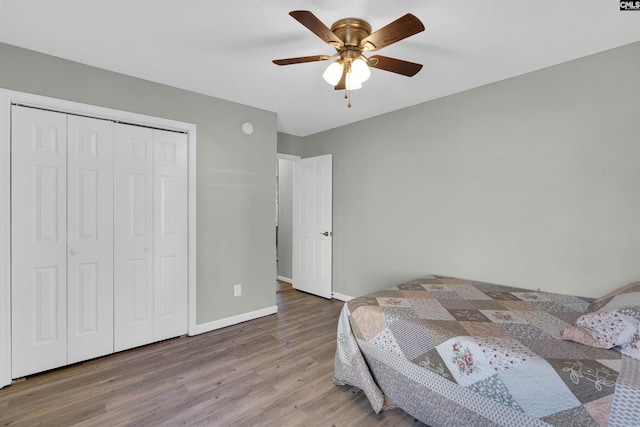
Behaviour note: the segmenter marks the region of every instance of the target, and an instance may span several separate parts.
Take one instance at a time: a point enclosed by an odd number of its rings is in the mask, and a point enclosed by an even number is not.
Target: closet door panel
[[[12,286],[12,377],[16,378],[65,365],[67,360],[67,314],[66,211],[66,115],[42,110],[12,106],[11,182]]]
[[[170,131],[154,130],[154,155],[155,159],[154,170],[154,265],[155,287],[154,300],[155,328],[154,339],[159,340],[186,334],[187,330],[187,135]]]
[[[114,318],[115,350],[118,351],[153,342],[154,319],[153,306],[153,143],[153,133],[152,129],[120,124],[115,126],[114,187]]]
[[[108,121],[76,116],[68,116],[68,332],[68,362],[72,363],[97,357],[113,352],[113,152],[114,124]]]

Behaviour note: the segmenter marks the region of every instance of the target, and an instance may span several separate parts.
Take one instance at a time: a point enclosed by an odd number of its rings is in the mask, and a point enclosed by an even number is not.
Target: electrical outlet
[[[241,296],[242,293],[241,284],[238,284],[234,285],[234,296]]]

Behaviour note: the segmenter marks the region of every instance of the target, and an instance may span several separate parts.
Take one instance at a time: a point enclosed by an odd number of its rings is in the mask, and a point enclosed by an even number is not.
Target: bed
[[[636,426],[640,425],[640,365],[638,345],[640,310],[640,283],[634,283],[595,300],[568,295],[534,291],[449,277],[429,276],[404,283],[345,302],[339,319],[333,381],[339,385],[356,386],[364,391],[375,412],[398,407],[430,426]]]

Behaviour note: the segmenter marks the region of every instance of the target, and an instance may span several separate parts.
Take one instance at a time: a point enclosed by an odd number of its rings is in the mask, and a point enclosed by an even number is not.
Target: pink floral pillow
[[[591,313],[581,316],[576,322],[576,327],[581,327],[584,331],[589,332],[597,347],[604,348],[612,348],[630,343],[638,328],[638,321],[616,311],[602,312]]]
[[[604,348],[612,348],[617,347],[622,353],[640,360],[640,282],[635,282],[610,293],[592,303],[578,319],[573,327],[566,328],[562,333],[562,338],[595,347]]]

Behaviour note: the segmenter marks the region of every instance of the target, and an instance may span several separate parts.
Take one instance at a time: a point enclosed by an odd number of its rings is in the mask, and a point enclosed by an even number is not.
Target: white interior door
[[[295,163],[293,202],[293,287],[325,298],[332,298],[332,154],[322,156],[299,159]]]
[[[11,178],[12,182],[11,200],[12,268],[12,377],[16,378],[65,365],[67,361],[67,215],[66,210],[67,118],[65,114],[14,106],[12,112]]]
[[[154,129],[154,249],[154,340],[160,340],[181,335],[187,333],[187,176],[187,134]]]
[[[114,123],[109,121],[70,115],[68,119],[68,172],[67,229],[68,277],[67,282],[68,302],[67,330],[68,342],[68,364],[112,353],[113,349],[113,132]]]
[[[118,351],[153,342],[154,315],[153,310],[153,130],[132,125],[116,124],[115,131],[114,175],[114,244],[116,249],[114,253],[114,350]]]

